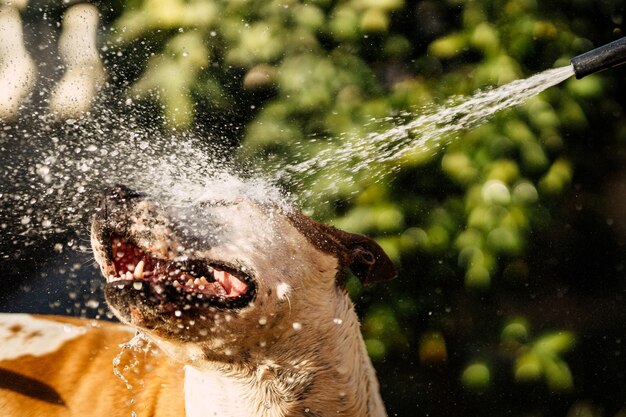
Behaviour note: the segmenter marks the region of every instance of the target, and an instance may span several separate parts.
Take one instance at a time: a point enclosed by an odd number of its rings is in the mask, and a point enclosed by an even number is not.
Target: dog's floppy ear
[[[392,262],[383,250],[374,240],[362,235],[346,232],[331,226],[316,222],[295,209],[287,215],[292,223],[311,243],[324,252],[329,253],[337,257],[342,267],[347,267],[365,284],[369,284],[394,279],[397,274],[395,267]]]

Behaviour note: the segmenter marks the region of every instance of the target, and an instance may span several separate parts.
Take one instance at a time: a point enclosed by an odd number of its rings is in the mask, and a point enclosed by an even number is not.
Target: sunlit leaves
[[[558,391],[566,391],[572,389],[574,385],[573,377],[570,369],[566,362],[561,358],[562,354],[570,350],[574,344],[574,336],[568,332],[557,332],[544,335],[523,348],[520,348],[520,353],[515,363],[515,378],[519,381],[529,381],[536,380],[543,377],[551,390]]]
[[[514,356],[513,367],[514,378],[519,382],[531,383],[543,380],[551,391],[568,391],[574,387],[574,379],[572,373],[563,356],[573,349],[575,342],[574,334],[568,331],[555,331],[546,333],[536,338],[532,337],[528,322],[522,318],[516,318],[507,322],[504,326],[501,333],[501,346],[504,351],[510,353]]]
[[[429,45],[429,54],[442,59],[455,57],[457,55],[463,52],[467,46],[467,36],[460,34],[452,34],[437,40]]]
[[[491,373],[490,369],[486,363],[479,361],[471,364],[464,369],[461,376],[461,380],[464,386],[473,391],[483,391],[488,388],[491,382]]]
[[[539,182],[539,186],[542,191],[548,194],[555,194],[563,191],[564,187],[569,186],[573,173],[573,169],[570,162],[565,159],[559,159],[553,163],[548,171]]]
[[[191,89],[195,86],[199,72],[209,64],[209,53],[197,33],[180,33],[170,39],[163,54],[151,58],[148,62],[146,71],[140,80],[135,83],[131,91],[132,97],[147,97],[151,92],[161,99],[166,120],[171,127],[188,127],[193,120],[194,114],[193,99],[191,95]]]
[[[171,30],[180,28],[203,27],[212,25],[218,18],[220,10],[215,2],[203,0],[193,0],[189,1],[177,0],[143,0],[136,9],[130,8],[125,12],[117,22],[116,39],[122,42],[130,42],[152,31],[161,30]]]

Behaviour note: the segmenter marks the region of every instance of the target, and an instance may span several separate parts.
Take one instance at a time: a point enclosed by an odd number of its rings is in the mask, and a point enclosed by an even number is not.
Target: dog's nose
[[[103,191],[102,195],[99,200],[97,206],[99,210],[110,211],[118,206],[122,206],[134,200],[144,197],[142,193],[135,191],[124,185],[118,184]]]
[[[105,190],[104,194],[106,198],[122,202],[142,197],[144,195],[122,184],[118,184]]]

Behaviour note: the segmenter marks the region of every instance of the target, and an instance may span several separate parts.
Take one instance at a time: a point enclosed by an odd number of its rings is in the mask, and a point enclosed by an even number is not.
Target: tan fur
[[[82,416],[97,417],[130,417],[133,411],[139,417],[163,417],[182,416],[183,398],[181,391],[184,375],[180,367],[156,349],[146,354],[130,352],[122,356],[121,370],[137,358],[140,364],[131,371],[122,373],[134,387],[128,391],[124,382],[113,375],[112,361],[121,351],[118,345],[128,342],[133,333],[128,327],[101,322],[49,316],[35,316],[36,319],[71,325],[85,330],[81,336],[67,341],[56,351],[42,355],[31,355],[28,344],[23,347],[23,355],[10,360],[0,361],[0,415],[4,417],[58,417]],[[26,321],[20,331],[28,333],[30,330]],[[0,315],[0,323],[6,315]]]
[[[169,260],[187,259],[216,261],[240,268],[254,277],[257,295],[252,303],[240,309],[202,309],[191,315],[181,306],[182,314],[176,315],[152,310],[131,298],[116,298],[114,287],[107,294],[109,304],[121,320],[143,332],[180,365],[173,367],[162,357],[146,359],[150,364],[157,359],[156,369],[165,370],[141,376],[151,388],[157,379],[168,384],[168,392],[151,392],[155,397],[135,396],[137,406],[147,407],[145,403],[163,403],[163,394],[185,398],[186,415],[190,417],[211,416],[331,416],[380,417],[385,415],[374,370],[367,355],[352,302],[337,281],[342,275],[342,268],[349,267],[365,281],[376,281],[375,271],[385,280],[395,274],[393,267],[377,245],[365,237],[350,234],[318,224],[299,214],[274,206],[243,200],[210,205],[197,217],[195,209],[169,211],[122,189],[113,192],[96,218],[92,238],[96,257],[106,277],[113,269],[107,260],[105,239],[110,230],[130,236],[143,250]],[[104,366],[84,368],[81,381],[92,385],[94,377],[86,371],[99,371],[97,379],[108,378],[106,395],[118,398],[124,386]],[[94,349],[94,340],[111,332],[121,334],[117,327],[106,326],[94,330],[89,349]],[[101,350],[103,364],[111,360],[119,350]],[[169,375],[185,367],[184,389],[180,379]],[[189,230],[201,230],[199,236],[189,239]],[[62,355],[49,361],[76,359]],[[120,344],[119,338],[106,343]],[[185,219],[175,225],[173,219]]]

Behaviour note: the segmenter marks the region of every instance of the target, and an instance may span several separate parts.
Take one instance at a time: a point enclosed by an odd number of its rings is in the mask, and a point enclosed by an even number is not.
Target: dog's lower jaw
[[[209,415],[229,416],[234,417],[260,415],[270,417],[341,416],[364,417],[385,417],[386,413],[379,393],[377,380],[360,333],[358,320],[348,297],[342,294],[336,312],[323,321],[329,325],[315,329],[307,336],[304,322],[303,329],[286,332],[284,338],[293,339],[292,343],[280,343],[281,346],[290,346],[295,348],[278,351],[268,349],[263,358],[255,362],[254,358],[245,366],[198,361],[185,367],[185,404],[187,417],[203,417]],[[303,345],[294,341],[302,336],[307,339],[307,350],[296,348]]]

